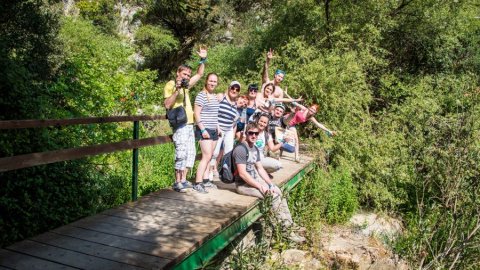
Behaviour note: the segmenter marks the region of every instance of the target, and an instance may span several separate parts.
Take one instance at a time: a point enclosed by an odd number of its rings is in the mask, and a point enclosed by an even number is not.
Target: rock
[[[354,226],[358,228],[361,233],[366,236],[376,235],[379,236],[393,237],[402,231],[402,225],[401,221],[388,217],[381,217],[374,213],[360,213],[355,215],[350,219],[350,223]]]
[[[305,261],[305,258],[306,252],[305,252],[301,250],[294,249],[290,249],[284,251],[281,256],[284,263],[287,265],[299,264]]]
[[[353,269],[400,269],[405,270],[409,268],[406,263],[399,260],[394,255],[376,236],[389,237],[393,237],[400,233],[402,229],[400,221],[387,217],[380,217],[375,214],[357,214],[350,220],[351,224],[345,227],[338,226],[332,227],[321,237],[320,242],[322,245],[320,254],[329,266],[328,268]]]
[[[303,269],[307,269],[311,270],[322,269],[324,268],[320,261],[314,258],[309,261],[305,262],[304,265]]]

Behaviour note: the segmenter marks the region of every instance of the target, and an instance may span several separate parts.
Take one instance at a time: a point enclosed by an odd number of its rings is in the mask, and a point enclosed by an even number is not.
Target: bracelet
[[[295,100],[294,102],[293,100],[292,105],[297,106],[298,104]]]
[[[202,134],[207,130],[204,129],[199,130],[201,131],[201,135]]]
[[[270,190],[274,185],[272,184],[268,184]]]
[[[201,58],[199,62],[199,64],[204,64],[207,60],[207,58]]]

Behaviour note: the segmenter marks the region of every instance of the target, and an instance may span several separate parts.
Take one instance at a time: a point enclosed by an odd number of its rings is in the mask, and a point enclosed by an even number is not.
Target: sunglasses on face
[[[254,88],[252,88],[248,90],[250,91],[248,92],[258,92],[258,89]]]
[[[251,136],[255,135],[256,136],[260,135],[259,134],[259,132],[249,131],[246,133]]]
[[[229,89],[232,90],[238,93],[239,91],[240,93],[240,89],[235,87],[233,87]]]

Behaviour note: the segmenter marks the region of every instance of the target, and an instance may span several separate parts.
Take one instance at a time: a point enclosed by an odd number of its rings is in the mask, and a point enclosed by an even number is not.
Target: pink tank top
[[[304,116],[304,112],[303,110],[301,111],[297,111],[292,119],[290,120],[289,125],[290,126],[294,126],[298,124],[306,122],[307,120],[306,116]]]

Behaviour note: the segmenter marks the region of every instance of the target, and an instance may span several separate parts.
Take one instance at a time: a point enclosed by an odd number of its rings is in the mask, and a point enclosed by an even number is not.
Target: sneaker
[[[188,192],[186,190],[181,183],[176,182],[172,185],[174,186],[172,187],[174,191],[182,193]]]
[[[208,193],[208,192],[205,187],[203,183],[197,183],[193,185],[193,189],[198,192],[201,193]]]
[[[217,187],[213,182],[209,180],[210,181],[204,181],[203,184],[204,187],[209,188],[217,189]]]
[[[291,232],[288,237],[289,240],[298,244],[300,244],[306,241],[306,239],[304,237],[300,236],[293,232]]]
[[[184,180],[186,181],[182,181],[181,184],[183,186],[183,190],[184,189],[192,188],[192,184],[188,181]]]

